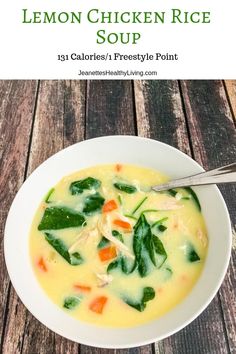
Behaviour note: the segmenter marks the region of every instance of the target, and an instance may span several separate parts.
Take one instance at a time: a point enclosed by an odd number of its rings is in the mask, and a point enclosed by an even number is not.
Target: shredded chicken
[[[135,258],[133,254],[131,254],[127,246],[125,245],[112,235],[111,221],[110,220],[109,215],[103,215],[98,221],[97,225],[98,229],[101,234],[102,235],[109,240],[114,243],[117,248],[125,255],[133,259]]]
[[[157,209],[162,210],[174,210],[179,209],[183,207],[183,205],[180,205],[177,201],[176,199],[172,198],[168,198],[164,200],[159,202],[160,203],[156,205]]]
[[[181,231],[185,233],[186,234],[188,233],[188,229],[185,225],[182,219],[176,215],[174,215],[173,220],[173,229]]]
[[[97,278],[98,283],[98,287],[104,287],[111,283],[113,279],[114,278],[110,275],[105,273],[95,273]]]
[[[107,195],[108,193],[107,187],[106,189],[103,185],[102,187],[102,191],[105,197]]]
[[[89,237],[96,237],[98,234],[98,232],[97,228],[92,228],[94,229],[85,229],[80,232],[77,236],[75,241],[69,249],[68,252],[70,253],[74,252],[74,251],[78,246],[78,245],[86,243]]]
[[[206,236],[204,232],[203,234],[203,231],[199,228],[197,231],[197,236],[202,244],[204,248],[206,248],[208,241]]]

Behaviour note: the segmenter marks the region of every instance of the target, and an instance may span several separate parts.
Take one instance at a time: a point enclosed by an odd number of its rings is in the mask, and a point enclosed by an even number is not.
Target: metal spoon
[[[173,180],[164,184],[157,185],[152,187],[152,190],[157,191],[162,191],[178,187],[182,187],[202,185],[216,184],[225,183],[229,183],[236,182],[236,163],[232,163],[232,164],[209,171],[200,173],[190,176]]]

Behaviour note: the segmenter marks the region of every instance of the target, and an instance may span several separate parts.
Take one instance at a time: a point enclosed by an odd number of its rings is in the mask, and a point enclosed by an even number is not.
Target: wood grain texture
[[[234,116],[235,122],[236,124],[236,80],[226,80],[224,83],[225,85],[227,97],[229,101],[231,108],[233,116]]]
[[[11,310],[9,301],[10,285],[8,276],[6,271],[3,253],[3,236],[6,217],[11,203],[16,193],[24,179],[27,162],[28,145],[29,145],[35,106],[35,101],[37,93],[37,81],[2,81],[0,87],[0,178],[0,203],[1,207],[0,214],[0,235],[1,239],[0,252],[1,271],[0,274],[0,295],[1,300],[0,305],[1,321],[1,344],[0,353],[3,346],[3,339],[6,337],[11,349],[11,342],[12,338],[6,336],[5,331],[6,321]],[[12,334],[18,347],[20,339],[17,332]],[[16,325],[23,322],[25,318],[19,318],[19,322]],[[10,349],[8,353],[15,352]]]
[[[194,147],[194,158],[207,169],[227,164],[235,161],[236,153],[236,132],[234,123],[223,84],[221,81],[187,81],[182,83],[183,94],[191,137]],[[233,249],[230,265],[227,274],[219,292],[220,300],[222,308],[222,313],[224,317],[224,330],[227,335],[227,340],[228,350],[232,353],[236,353],[236,280],[235,275],[236,257],[235,252]],[[236,200],[231,196],[236,194],[236,187],[234,183],[220,188],[227,203],[231,216],[232,224],[236,226]]]
[[[134,135],[135,133],[134,111],[132,91],[132,85],[130,81],[123,81],[105,80],[103,81],[88,81],[87,90],[86,121],[86,138],[90,138],[100,136],[118,134]]]
[[[189,127],[186,123],[185,111],[186,107],[183,103],[178,83],[175,81],[146,81],[136,82],[135,84],[136,110],[138,130],[142,135],[151,137],[177,147],[183,151],[189,154],[191,153],[188,131]],[[156,344],[155,348],[156,352],[165,353],[197,354],[200,353],[227,353],[228,349],[227,344],[227,338],[224,332],[224,323],[221,310],[221,305],[219,299],[215,298],[209,307],[192,324],[176,334]],[[147,123],[143,124],[144,120]]]
[[[4,224],[10,204],[25,177],[47,158],[64,147],[87,138],[112,134],[124,134],[146,136],[165,142],[176,147],[192,156],[206,168],[211,168],[235,161],[236,149],[235,111],[236,107],[236,81],[230,81],[173,81],[42,81],[39,87],[37,81],[0,81],[0,199],[1,203],[0,218],[0,235],[2,240]],[[1,309],[1,343],[0,351],[4,354],[79,354],[101,354],[221,354],[236,353],[236,255],[233,251],[229,269],[221,289],[208,308],[190,325],[178,333],[153,345],[121,350],[105,350],[77,344],[55,334],[39,323],[24,307],[10,285],[4,264],[1,241],[0,249],[1,271],[0,305]],[[234,198],[236,187],[231,184],[221,188],[229,208],[233,225],[236,226],[236,203]]]
[[[40,85],[32,139],[27,174],[28,175],[41,163],[47,158],[59,150],[66,146],[82,139],[84,132],[85,90],[85,82],[43,81]],[[19,300],[15,292],[11,290],[9,311],[6,325],[5,340],[3,346],[3,352],[7,354],[26,353],[31,354],[78,353],[79,349],[78,345],[55,334],[40,323],[29,313]]]
[[[87,89],[86,137],[87,139],[105,135],[118,134],[123,134],[134,135],[136,126],[135,126],[132,90],[132,83],[129,81],[89,81]],[[105,354],[113,354],[117,352],[120,354],[130,353],[141,354],[147,354],[151,353],[151,345],[140,347],[142,348],[133,348],[130,350],[113,350],[92,348],[88,346],[80,345],[80,354],[91,354],[89,353],[98,354],[102,353]]]
[[[178,148],[184,152],[190,155],[190,146],[188,141],[187,130],[185,123],[185,115],[184,117],[181,97],[179,91],[179,86],[177,81],[150,81],[136,80],[134,83],[135,99],[138,135],[141,136],[152,138],[168,143]]]

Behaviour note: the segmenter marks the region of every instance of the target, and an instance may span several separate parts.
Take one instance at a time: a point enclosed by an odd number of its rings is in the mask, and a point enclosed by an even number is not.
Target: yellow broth
[[[168,181],[167,177],[157,171],[132,165],[98,165],[72,174],[63,178],[55,187],[47,201],[42,201],[33,220],[30,236],[30,255],[35,274],[40,284],[51,300],[67,313],[75,318],[101,326],[118,327],[127,327],[139,325],[162,316],[183,300],[193,287],[201,273],[207,253],[207,233],[203,217],[192,195],[186,189],[179,189],[171,193],[157,193],[150,190],[151,186]],[[123,255],[126,260],[130,270],[134,262],[134,226],[141,215],[144,215],[154,237],[158,237],[162,244],[167,255],[166,259],[162,265],[156,266],[151,262],[146,246],[142,245],[148,266],[148,271],[145,276],[141,276],[137,268],[130,274],[124,274],[120,266],[110,271],[107,279],[107,268],[109,264]],[[85,214],[86,226],[73,227],[55,230],[37,230],[42,219],[46,208],[65,206],[82,213],[86,197],[90,196],[97,192],[107,201],[114,200],[117,208],[109,212],[98,211],[89,216]],[[116,257],[105,261],[100,260],[98,245],[102,238],[101,233],[98,228],[98,223],[102,224],[109,219],[111,230],[118,230],[123,238],[124,243],[128,248],[128,256],[117,245],[110,241],[105,247],[115,246]],[[79,253],[83,259],[83,263],[78,265],[70,265],[45,238],[46,231],[63,241],[68,250]],[[101,185],[96,189],[84,189],[81,194],[72,195],[70,188],[71,183],[88,177],[92,177],[100,181]],[[144,287],[152,288],[155,293],[155,297],[147,302],[144,311],[139,311],[125,302],[127,299],[134,304],[140,304]],[[91,310],[91,305],[100,296],[107,298],[100,314]],[[118,181],[135,187],[136,191],[131,194],[116,189],[113,184]],[[69,309],[64,307],[65,301],[69,297],[75,297],[79,300],[74,307]],[[118,219],[130,224],[133,229],[127,230],[112,223]],[[152,226],[155,222],[166,217],[161,226]],[[144,200],[143,204],[134,212],[139,203]],[[155,254],[156,260],[161,255]],[[102,276],[105,280],[97,279]]]

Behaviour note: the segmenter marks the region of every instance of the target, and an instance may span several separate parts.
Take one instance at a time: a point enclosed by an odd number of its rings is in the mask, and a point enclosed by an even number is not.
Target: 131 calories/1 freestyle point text
[[[109,53],[100,54],[92,53],[94,54],[82,53],[73,53],[69,55],[67,54],[58,54],[57,59],[57,60],[62,61],[62,62],[71,60],[74,61],[130,61],[137,61],[141,62],[150,61],[178,61],[179,57],[177,53],[171,53],[167,52],[165,53],[157,52],[152,54],[148,53],[127,54],[123,54],[116,52],[111,54]]]

